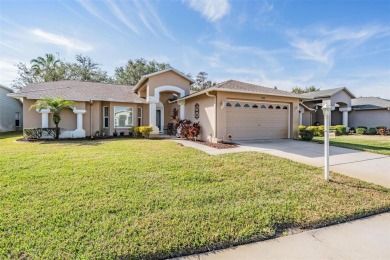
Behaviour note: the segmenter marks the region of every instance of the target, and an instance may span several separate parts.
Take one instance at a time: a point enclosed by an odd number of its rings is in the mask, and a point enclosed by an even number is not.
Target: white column
[[[150,134],[159,134],[159,129],[156,125],[156,114],[157,106],[155,102],[151,102],[149,105],[149,124],[153,129],[152,133]],[[162,114],[161,116],[163,116]]]
[[[86,110],[78,110],[75,108],[74,107],[73,111],[76,115],[77,117],[77,121],[76,130],[72,131],[72,137],[75,138],[82,138],[86,136],[85,131],[83,128],[83,114],[87,113],[86,112]]]
[[[37,109],[35,110],[39,113],[41,113],[42,121],[42,128],[48,128],[49,126],[49,121],[48,114],[50,113],[50,109]]]
[[[342,120],[343,127],[344,126],[348,128],[348,112],[351,111],[351,107],[347,107],[343,108],[340,108],[339,111],[343,113]]]
[[[184,100],[179,102],[180,110],[180,119],[185,119],[185,102]]]
[[[299,125],[303,125],[302,124],[303,118],[302,120],[303,114],[305,112],[300,111],[299,114]]]

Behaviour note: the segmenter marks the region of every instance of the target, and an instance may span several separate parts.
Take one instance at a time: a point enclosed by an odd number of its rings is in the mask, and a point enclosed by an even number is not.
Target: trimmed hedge
[[[24,128],[23,131],[23,135],[24,139],[29,140],[37,140],[41,139],[43,134],[50,136],[54,138],[55,138],[56,134],[56,128]],[[59,129],[61,133],[61,131],[63,129]]]
[[[363,129],[363,127],[359,127],[356,129],[356,133],[360,135],[366,134],[367,130],[368,129],[364,127]]]
[[[368,134],[372,135],[376,135],[377,133],[377,129],[375,128],[369,128],[368,133]]]
[[[313,139],[313,135],[314,136],[312,131],[310,130],[305,129],[301,131],[300,131],[299,135],[301,139],[305,141],[309,141]]]
[[[148,138],[150,134],[153,130],[153,128],[149,126],[141,126],[137,127],[132,127],[130,130],[135,138],[139,138],[143,137],[144,138]]]

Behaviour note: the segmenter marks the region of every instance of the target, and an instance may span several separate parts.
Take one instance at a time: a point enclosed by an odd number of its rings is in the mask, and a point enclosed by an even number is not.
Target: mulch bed
[[[194,142],[211,147],[218,149],[225,149],[234,148],[238,147],[238,145],[234,143],[214,143],[206,141],[192,141]]]

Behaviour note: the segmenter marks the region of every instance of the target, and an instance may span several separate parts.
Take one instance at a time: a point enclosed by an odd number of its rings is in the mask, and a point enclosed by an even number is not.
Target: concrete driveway
[[[286,139],[275,139],[271,140],[260,140],[238,141],[239,147],[230,149],[216,149],[190,141],[180,140],[176,141],[184,145],[199,149],[212,155],[239,152],[247,152],[252,151],[265,153],[289,159],[295,161],[319,167],[324,167],[324,145],[312,142],[308,142]],[[335,147],[330,146],[330,170],[352,177],[384,186],[390,188],[390,158],[389,156],[343,148]]]

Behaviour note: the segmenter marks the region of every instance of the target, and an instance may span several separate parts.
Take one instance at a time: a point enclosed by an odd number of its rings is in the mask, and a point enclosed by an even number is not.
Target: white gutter
[[[216,134],[217,132],[217,96],[215,95],[210,94],[209,91],[206,91],[205,94],[209,97],[210,97],[214,98],[215,102],[214,101],[215,107],[215,112],[214,115],[215,113],[214,127],[215,125],[214,130],[214,138],[218,139],[217,138]]]

